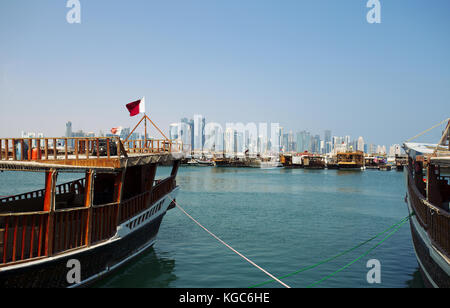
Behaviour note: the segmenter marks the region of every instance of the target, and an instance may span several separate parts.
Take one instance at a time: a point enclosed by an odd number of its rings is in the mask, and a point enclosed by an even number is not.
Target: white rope
[[[446,119],[432,127],[413,137],[405,141],[405,142],[409,142],[419,137],[435,128],[450,120],[450,118],[449,118],[447,119]]]
[[[193,221],[199,226],[221,243],[248,262],[263,272],[274,280],[281,284],[282,285],[287,288],[291,288],[291,287],[283,282],[267,271],[262,268],[239,252],[229,245],[222,240],[202,225],[186,212],[182,207],[178,205],[176,201],[172,199],[172,200],[179,209],[189,218]]]

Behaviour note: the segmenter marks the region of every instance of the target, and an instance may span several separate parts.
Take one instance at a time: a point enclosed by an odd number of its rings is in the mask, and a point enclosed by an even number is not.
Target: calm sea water
[[[176,182],[182,187],[176,201],[203,225],[237,250],[274,275],[283,276],[349,249],[383,231],[408,215],[407,207],[404,202],[405,190],[403,173],[394,171],[386,172],[378,171],[298,170],[278,169],[270,170],[197,167],[181,167]],[[167,213],[163,221],[155,246],[140,257],[111,276],[97,283],[96,287],[244,288],[270,280],[267,276],[232,252],[188,219],[179,209],[175,208]],[[418,268],[412,245],[409,224],[405,224],[391,237],[369,254],[316,287],[395,287],[422,286],[420,279],[414,279]],[[292,287],[305,287],[328,275],[357,258],[383,238],[379,238],[346,255],[307,271],[282,280]],[[32,178],[4,172],[0,176],[0,196],[42,187],[43,175],[37,174]],[[381,264],[381,284],[369,284],[365,278],[369,269],[366,265],[369,259],[378,259]],[[170,168],[161,167],[157,173],[161,177],[171,172]],[[263,287],[282,287],[274,282]],[[77,175],[69,175],[60,181],[68,180]]]

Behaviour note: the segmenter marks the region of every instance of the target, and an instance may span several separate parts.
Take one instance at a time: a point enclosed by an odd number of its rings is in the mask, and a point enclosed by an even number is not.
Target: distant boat
[[[348,170],[361,170],[365,169],[365,166],[364,153],[360,151],[355,151],[357,152],[345,152],[337,153],[337,161],[338,167],[339,169]]]
[[[187,165],[190,166],[203,166],[201,167],[215,166],[215,162],[211,160],[207,160],[193,159],[193,158],[187,162]]]
[[[262,161],[260,165],[260,168],[263,169],[274,169],[279,168],[284,166],[279,162],[277,161]]]

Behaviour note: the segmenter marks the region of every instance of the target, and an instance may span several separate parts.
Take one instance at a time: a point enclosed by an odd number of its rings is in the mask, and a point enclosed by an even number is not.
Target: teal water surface
[[[359,171],[284,169],[269,170],[197,167],[183,167],[178,174],[176,183],[182,187],[176,200],[185,210],[213,233],[260,266],[276,276],[283,276],[349,249],[383,231],[408,215],[408,211],[404,202],[405,190],[403,173],[394,171],[386,172],[369,170]],[[246,288],[270,280],[268,276],[222,245],[184,215],[179,209],[175,208],[167,213],[162,223],[155,246],[133,262],[95,285],[99,287],[239,288]],[[408,222],[381,245],[360,260],[315,287],[408,287],[417,271],[417,262],[414,254]],[[315,268],[282,280],[292,287],[306,287],[332,273],[361,255],[383,238],[377,239],[345,255]],[[22,186],[41,188],[34,179],[26,178],[16,179],[16,185],[11,184],[17,176],[4,173],[0,175],[0,195],[16,193],[4,189],[8,187],[25,193]],[[369,269],[366,265],[369,259],[378,259],[381,265],[381,284],[369,284],[366,277]],[[160,167],[157,175],[162,177],[170,173],[170,168]],[[263,287],[283,287],[275,281]],[[35,175],[39,180],[42,175]]]

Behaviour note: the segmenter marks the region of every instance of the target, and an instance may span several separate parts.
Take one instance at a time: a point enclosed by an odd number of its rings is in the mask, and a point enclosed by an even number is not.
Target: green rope
[[[414,215],[414,213],[412,213],[397,223],[391,226],[384,231],[361,243],[347,250],[329,258],[323,260],[313,265],[305,267],[289,274],[280,277],[276,277],[279,279],[283,279],[301,273],[319,266],[325,263],[327,263],[337,258],[357,249],[358,248],[362,246],[379,237],[394,228],[406,222],[410,217]],[[259,287],[273,282],[276,280],[269,280],[262,283],[254,285],[248,288],[252,288]]]
[[[379,246],[394,234],[399,230],[404,223],[406,223],[413,214],[408,216],[406,220],[401,223],[397,228],[390,233],[382,240],[374,246],[372,247],[364,253],[354,260],[348,263],[344,266],[337,270],[331,274],[309,285],[307,288],[310,288],[323,282],[327,280],[336,274],[340,272],[351,265],[367,255],[372,251]]]

